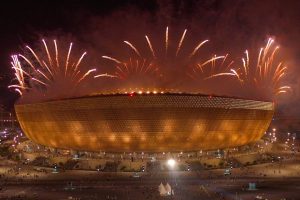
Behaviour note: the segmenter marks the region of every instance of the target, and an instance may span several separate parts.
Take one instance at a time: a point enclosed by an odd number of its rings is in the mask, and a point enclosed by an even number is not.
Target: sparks
[[[205,80],[213,78],[220,76],[236,76],[236,74],[235,73],[225,72],[224,73],[220,73],[214,74],[206,78],[203,79]]]
[[[176,56],[177,56],[180,50],[184,40],[187,30],[188,29],[185,29],[179,42],[178,45],[176,52]]]
[[[83,80],[90,74],[96,71],[96,69],[92,69],[88,70],[82,77],[80,77],[76,84],[77,85],[78,84]]]
[[[166,55],[168,51],[168,47],[169,43],[168,45],[169,41],[169,36],[168,27],[166,27],[165,40],[165,53]]]
[[[242,67],[239,68],[234,72],[239,75],[237,77],[240,82],[249,86],[253,85],[259,90],[269,88],[273,90],[272,94],[275,98],[279,94],[288,92],[289,86],[282,86],[280,85],[283,78],[286,73],[287,68],[282,61],[275,63],[275,58],[276,54],[279,50],[279,46],[273,47],[274,41],[273,39],[269,38],[267,43],[265,47],[259,49],[258,55],[256,61],[256,65],[251,64],[249,54],[247,49],[245,52],[246,58],[242,58]]]
[[[125,41],[123,42],[132,48],[130,49],[133,49],[136,54],[140,57],[141,57],[141,54],[140,53],[134,45],[127,41]]]
[[[52,66],[52,59],[48,49],[48,47],[44,39],[42,41],[44,45],[45,49],[46,52],[48,57],[49,65]]]
[[[145,37],[146,39],[150,49],[154,58],[156,58],[155,53],[154,51],[151,43],[150,40],[147,35]]]
[[[69,62],[69,58],[71,53],[72,47],[73,44],[71,42],[70,44],[67,56],[65,66],[65,76],[66,76],[68,69]]]
[[[94,76],[94,78],[104,77],[115,78],[118,76],[112,75],[106,73],[104,74],[99,74]]]
[[[129,77],[135,76],[139,77],[142,75],[151,75],[153,74],[158,75],[157,73],[159,70],[153,63],[148,61],[145,59],[142,61],[141,61],[137,59],[133,61],[132,62],[132,58],[130,58],[128,62],[121,63],[116,65],[116,73],[118,78],[122,79],[126,79]]]
[[[115,62],[119,64],[123,63],[117,59],[116,59],[112,57],[106,56],[102,56],[102,58],[110,60]]]
[[[190,56],[189,55],[190,58],[194,56],[201,47],[202,46],[210,40],[205,40],[203,41],[196,46]]]
[[[54,41],[55,50],[55,54],[56,64],[59,69],[58,53],[58,49],[57,44],[55,39]]]
[[[75,66],[74,72],[75,70],[76,72],[82,60],[87,53],[88,52],[84,52],[78,60]]]
[[[71,85],[76,86],[80,83],[84,81],[89,75],[96,71],[96,69],[91,69],[87,71],[83,71],[79,70],[81,63],[87,53],[85,52],[78,58],[76,62],[71,53],[73,43],[70,43],[69,48],[65,62],[64,68],[60,69],[59,65],[61,56],[59,56],[58,45],[55,39],[54,41],[53,39],[54,49],[52,53],[47,43],[43,38],[42,43],[45,51],[38,54],[29,46],[25,46],[33,56],[35,60],[31,60],[27,57],[21,54],[11,56],[12,60],[11,64],[14,71],[16,79],[19,84],[13,84],[8,87],[10,88],[14,88],[20,95],[24,94],[24,90],[29,91],[33,88],[38,88],[38,90],[43,90],[45,93],[57,80],[64,81],[69,81]],[[72,69],[72,73],[68,73],[70,66]],[[24,67],[19,59],[23,60]],[[47,61],[44,60],[45,56]],[[71,61],[72,65],[69,64]]]

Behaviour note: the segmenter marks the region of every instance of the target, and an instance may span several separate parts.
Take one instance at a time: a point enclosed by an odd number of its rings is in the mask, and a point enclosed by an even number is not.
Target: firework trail
[[[155,53],[152,46],[151,42],[148,37],[147,34],[145,37],[147,41],[148,44],[153,56],[153,58],[156,58]]]
[[[109,56],[102,56],[102,58],[110,60],[116,62],[117,64],[121,64],[122,62],[117,59],[114,58]]]
[[[168,45],[169,41],[169,34],[168,27],[166,27],[165,38],[165,53],[166,55],[168,50],[168,46],[169,44]]]
[[[70,47],[69,48],[67,57],[65,67],[65,77],[67,73],[68,72],[69,60],[70,54],[72,49],[72,45],[74,44],[70,43]]]
[[[179,42],[176,52],[176,56],[177,56],[180,50],[184,40],[187,30],[188,29],[185,29]]]
[[[127,41],[125,41],[123,42],[129,46],[129,47],[133,49],[136,54],[140,57],[141,57],[141,54],[140,53],[134,45]]]
[[[191,54],[190,57],[193,57],[196,53],[198,50],[198,49],[202,48],[200,47],[202,46],[207,42],[210,40],[205,40],[201,42],[195,47],[195,48]]]

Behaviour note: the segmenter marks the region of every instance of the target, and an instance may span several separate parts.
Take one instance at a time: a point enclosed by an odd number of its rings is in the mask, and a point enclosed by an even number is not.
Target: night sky
[[[275,38],[280,45],[289,68],[287,83],[293,87],[291,94],[281,100],[280,107],[284,116],[291,116],[296,119],[300,112],[299,78],[300,74],[300,1],[264,0],[251,1],[247,0],[202,0],[196,1],[188,0],[158,1],[150,0],[146,1],[134,0],[81,1],[77,0],[67,1],[37,1],[7,1],[10,3],[2,3],[0,10],[1,35],[0,40],[0,104],[4,104],[6,109],[11,109],[19,95],[7,89],[13,78],[13,72],[10,67],[10,54],[20,52],[25,45],[35,45],[43,37],[71,38],[81,43],[83,47],[90,49],[94,47],[95,51],[90,54],[95,55],[102,52],[116,51],[108,46],[115,46],[128,37],[142,36],[146,32],[158,30],[164,31],[165,27],[169,26],[180,32],[186,28],[199,38],[208,38],[213,41],[217,51],[242,52],[245,48],[259,47],[265,44],[266,39],[270,36]]]
[[[0,54],[0,104],[4,104],[5,109],[11,109],[18,96],[15,92],[11,92],[7,88],[13,78],[13,72],[10,67],[10,54],[20,51],[23,45],[34,43],[38,39],[40,34],[45,34],[57,31],[65,33],[70,33],[76,35],[78,30],[83,28],[88,18],[95,16],[104,16],[109,15],[116,10],[122,9],[132,5],[136,6],[140,9],[153,10],[156,3],[151,1],[147,2],[135,1],[111,0],[98,2],[96,1],[79,1],[81,0],[63,1],[56,0],[46,1],[29,0],[25,1],[9,1],[0,5],[0,15],[1,35],[0,39],[1,43]]]

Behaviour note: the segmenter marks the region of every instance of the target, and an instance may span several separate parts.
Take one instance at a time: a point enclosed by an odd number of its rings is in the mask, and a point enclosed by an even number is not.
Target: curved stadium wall
[[[220,149],[241,146],[260,139],[270,124],[274,111],[273,103],[268,102],[222,97],[188,94],[133,94],[129,95],[119,94],[115,95],[104,95],[92,96],[30,104],[15,105],[17,117],[24,132],[31,140],[39,144],[55,148],[91,151],[124,152],[167,152],[190,151]]]

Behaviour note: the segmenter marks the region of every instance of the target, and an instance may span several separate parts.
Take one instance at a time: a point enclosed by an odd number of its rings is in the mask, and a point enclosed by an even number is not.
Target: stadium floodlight
[[[169,159],[167,160],[167,164],[170,168],[174,168],[176,164],[176,161],[173,159]]]

